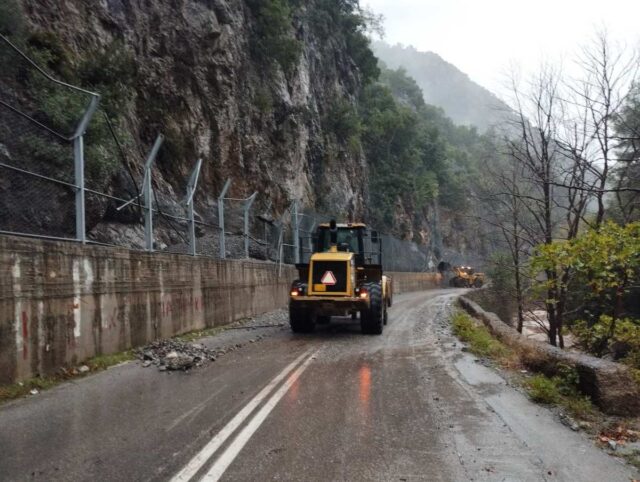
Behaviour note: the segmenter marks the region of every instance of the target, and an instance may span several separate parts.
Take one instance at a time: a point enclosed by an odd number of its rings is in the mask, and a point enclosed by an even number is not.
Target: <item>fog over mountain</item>
[[[399,44],[392,46],[382,42],[374,42],[373,47],[375,54],[389,67],[394,69],[403,68],[414,78],[422,90],[426,102],[442,108],[448,117],[458,124],[476,126],[479,130],[484,131],[490,127],[500,123],[504,116],[505,112],[509,110],[508,106],[488,90],[474,82],[469,76],[433,52],[421,52],[411,46],[404,46]]]

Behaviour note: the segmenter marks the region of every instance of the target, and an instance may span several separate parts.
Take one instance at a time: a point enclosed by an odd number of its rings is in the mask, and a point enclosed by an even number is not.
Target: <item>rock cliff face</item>
[[[297,38],[302,48],[298,61],[286,72],[278,64],[259,61],[252,52],[252,36],[255,30],[255,12],[242,0],[176,0],[170,1],[128,0],[22,0],[30,31],[54,33],[75,58],[82,58],[88,50],[107,50],[118,40],[132,54],[137,68],[133,99],[126,107],[125,124],[135,143],[148,148],[159,131],[165,133],[168,143],[158,161],[157,183],[170,185],[177,192],[183,192],[184,182],[198,157],[204,159],[199,196],[200,203],[215,199],[227,177],[234,178],[231,196],[242,197],[257,190],[262,203],[271,200],[275,211],[280,212],[294,199],[302,200],[304,204],[359,218],[365,214],[366,182],[365,159],[322,128],[334,99],[341,98],[354,103],[360,87],[359,71],[346,52],[343,38],[338,31],[321,38],[309,24],[316,2],[307,2],[294,12],[291,36]]]
[[[135,196],[142,180],[144,157],[159,132],[166,136],[152,175],[156,198],[164,213],[185,216],[184,199],[187,180],[198,158],[204,159],[195,204],[198,218],[212,225],[216,221],[215,202],[227,178],[234,180],[228,196],[243,199],[255,191],[259,193],[254,212],[280,217],[295,199],[303,207],[345,218],[370,220],[369,173],[372,163],[366,160],[361,143],[344,132],[358,132],[358,105],[373,58],[349,13],[336,17],[336,10],[350,3],[325,0],[160,0],[5,0],[15,6],[24,25],[14,29],[14,38],[45,68],[66,82],[94,89],[103,95],[102,105],[117,126],[127,160],[119,157],[111,139],[111,152],[101,148],[96,132],[87,134],[87,162],[99,165],[88,174],[89,188],[128,200]],[[0,229],[27,232],[67,237],[74,236],[74,192],[66,187],[49,185],[47,193],[30,178],[11,178],[0,184]],[[438,220],[436,204],[419,208],[399,198],[394,203],[393,227],[387,229],[402,239],[420,241],[426,258],[436,262],[445,248],[462,249],[460,231],[443,215],[444,225]],[[70,170],[62,179],[73,182],[71,152],[35,144],[12,128],[12,118],[0,114],[0,161],[19,162],[23,169],[58,177],[61,164]],[[119,203],[88,193],[87,230],[91,240],[143,248],[144,242],[140,211],[114,209]],[[75,126],[71,102],[34,81],[29,69],[0,74],[0,94],[10,91],[45,123],[63,121]],[[168,221],[154,225],[157,246],[184,248],[185,223],[177,229]],[[207,249],[217,253],[215,227],[197,231]],[[13,29],[0,19],[0,32]],[[399,258],[405,245],[397,244]],[[56,103],[53,113],[46,110]]]

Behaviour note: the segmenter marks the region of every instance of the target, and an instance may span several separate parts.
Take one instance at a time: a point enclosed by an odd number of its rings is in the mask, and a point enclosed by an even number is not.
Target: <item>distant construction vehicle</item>
[[[350,316],[356,320],[359,312],[362,332],[366,334],[381,334],[388,318],[387,309],[391,306],[393,291],[391,278],[383,274],[381,240],[377,232],[371,230],[364,224],[359,223],[337,224],[333,219],[330,223],[319,225],[314,240],[314,251],[308,264],[297,264],[299,278],[293,282],[290,293],[289,313],[292,332],[310,332],[314,330],[316,323],[329,323],[332,316]]]
[[[453,275],[449,282],[451,287],[466,288],[479,288],[483,286],[485,281],[485,277],[484,273],[476,272],[472,267],[466,266],[455,266],[451,268]]]

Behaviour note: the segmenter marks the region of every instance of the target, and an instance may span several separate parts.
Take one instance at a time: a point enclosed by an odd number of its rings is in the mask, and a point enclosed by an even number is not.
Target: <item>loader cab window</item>
[[[357,229],[339,228],[337,234],[337,247],[339,251],[346,252],[350,252],[358,254],[362,253],[363,249],[361,230]],[[330,250],[331,242],[329,229],[324,228],[319,231],[317,251],[320,252],[327,252]]]

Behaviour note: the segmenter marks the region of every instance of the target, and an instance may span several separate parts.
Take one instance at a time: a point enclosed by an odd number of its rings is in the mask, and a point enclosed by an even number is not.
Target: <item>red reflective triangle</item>
[[[322,276],[321,281],[322,284],[327,285],[334,286],[337,282],[337,281],[332,271],[326,271],[324,275]]]

